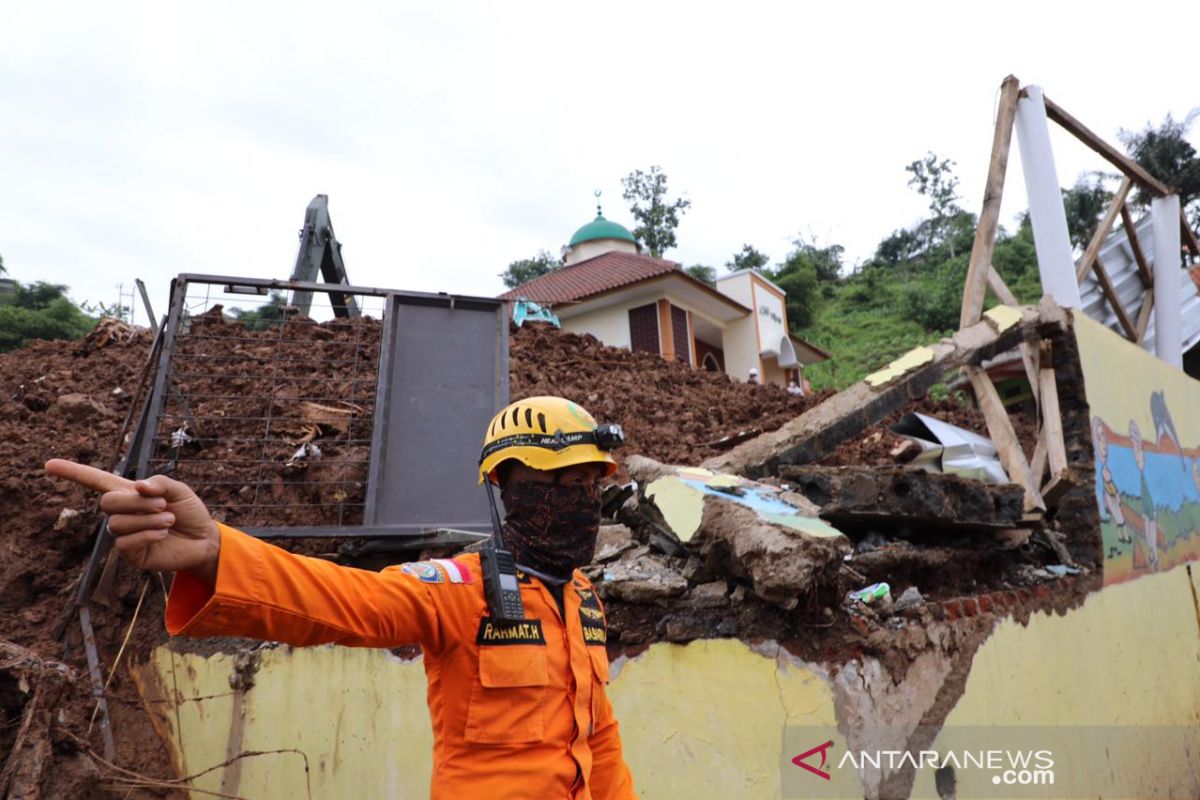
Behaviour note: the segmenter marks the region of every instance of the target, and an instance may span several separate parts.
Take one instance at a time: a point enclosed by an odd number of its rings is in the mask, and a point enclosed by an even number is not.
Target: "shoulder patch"
[[[455,559],[433,559],[432,562],[438,566],[445,572],[449,579],[450,583],[457,584],[469,584],[473,583],[473,577],[467,566],[463,563]]]
[[[498,622],[486,616],[481,619],[477,637],[477,645],[505,645],[534,644],[545,645],[541,621],[537,619],[530,619],[519,622]]]
[[[579,611],[583,635],[586,644],[590,645],[605,646],[607,641],[607,626],[602,607],[597,596],[590,590],[577,590],[581,598],[581,602]]]
[[[443,572],[435,563],[426,561],[419,561],[417,562],[412,562],[401,565],[401,571],[405,573],[413,576],[426,583],[441,583],[445,581],[445,576]]]

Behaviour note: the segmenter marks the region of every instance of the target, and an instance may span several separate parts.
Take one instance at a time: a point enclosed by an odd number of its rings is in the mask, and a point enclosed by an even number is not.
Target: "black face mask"
[[[516,562],[555,578],[570,579],[573,570],[591,562],[595,549],[601,514],[600,493],[597,484],[560,484],[525,481],[512,481],[504,488],[501,495],[506,512],[505,529],[505,543],[513,552]]]

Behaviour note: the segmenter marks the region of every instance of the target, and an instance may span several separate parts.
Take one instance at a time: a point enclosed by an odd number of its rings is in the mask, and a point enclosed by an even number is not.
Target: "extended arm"
[[[300,646],[328,643],[356,646],[387,647],[414,642],[434,650],[440,649],[442,636],[435,604],[427,586],[415,577],[390,568],[382,573],[342,567],[324,560],[292,554],[224,525],[218,525],[221,538],[220,558],[214,587],[194,575],[182,572],[176,575],[166,610],[167,629],[171,634],[193,636],[238,636],[284,642]]]

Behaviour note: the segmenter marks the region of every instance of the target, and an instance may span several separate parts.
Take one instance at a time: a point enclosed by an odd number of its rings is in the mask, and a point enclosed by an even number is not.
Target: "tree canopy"
[[[1189,209],[1193,227],[1200,225],[1200,159],[1195,148],[1185,138],[1192,124],[1200,113],[1200,109],[1194,109],[1183,120],[1177,121],[1168,113],[1158,128],[1148,125],[1142,130],[1135,132],[1121,130],[1118,135],[1130,156],[1153,176],[1179,192],[1181,207]],[[1138,204],[1149,205],[1150,196],[1140,187],[1133,197]]]
[[[499,274],[507,288],[512,289],[561,267],[561,261],[547,250],[539,250],[534,257],[514,261],[509,264],[505,271]]]
[[[733,255],[730,261],[726,262],[725,266],[731,273],[745,269],[761,269],[767,265],[770,257],[748,244],[744,244],[741,251]]]
[[[679,226],[680,216],[691,206],[691,201],[686,199],[668,200],[667,195],[667,177],[660,166],[650,166],[649,173],[638,169],[621,179],[624,187],[623,198],[631,203],[630,211],[639,224],[632,232],[635,238],[655,257],[661,257],[664,252],[677,244],[675,229]]]
[[[66,285],[38,282],[27,287],[17,282],[12,293],[0,299],[0,353],[18,349],[35,339],[52,340],[71,340],[80,338],[94,326],[95,320],[87,316],[66,297]]]

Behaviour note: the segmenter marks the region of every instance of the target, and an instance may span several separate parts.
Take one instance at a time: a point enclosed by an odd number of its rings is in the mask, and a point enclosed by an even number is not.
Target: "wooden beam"
[[[985,370],[977,366],[966,366],[965,371],[972,384],[981,412],[984,416],[990,437],[996,446],[1002,464],[1011,480],[1025,488],[1024,508],[1027,512],[1036,509],[1044,511],[1045,505],[1040,494],[1040,488],[1033,479],[1032,474],[1014,430],[1011,421],[991,380]]]
[[[1096,229],[1077,268],[1077,282],[1082,282],[1093,262],[1097,259],[1099,251],[1110,231],[1117,217],[1124,206],[1126,198],[1132,186],[1132,181],[1127,177],[1122,183],[1117,193],[1110,204],[1104,217]]]
[[[1171,193],[1171,189],[1153,176],[1138,164],[1102,139],[1067,112],[1045,96],[1044,101],[1048,118],[1054,121],[1108,161],[1124,174],[1156,196],[1164,196]]]
[[[1040,355],[1039,350],[1026,341],[1021,342],[1020,351],[1026,374],[1036,405],[1040,410],[1040,390],[1039,383]]]
[[[1153,276],[1140,244],[1135,225],[1127,206],[1123,204],[1120,210],[1123,225],[1144,287],[1153,288]]]
[[[1200,241],[1198,241],[1196,232],[1192,230],[1187,220],[1183,205],[1181,204],[1180,209],[1181,231],[1183,240],[1188,249],[1194,257],[1200,258]]]
[[[1039,430],[1039,437],[1031,461],[1031,474],[1035,482],[1040,483],[1042,478],[1045,473],[1047,461],[1047,450],[1044,436]]]
[[[1095,257],[1094,271],[1105,295],[1116,314],[1129,339],[1136,341],[1137,337],[1137,329],[1120,300],[1108,274],[1099,257]]]
[[[1148,328],[1149,321],[1154,304],[1154,293],[1151,291],[1146,291],[1144,298],[1139,314],[1137,324],[1137,335],[1136,340],[1140,345],[1144,340],[1145,334]]]
[[[979,321],[982,314],[985,289],[994,249],[996,234],[1019,91],[1019,81],[1012,74],[1003,81],[982,208],[976,231],[965,284],[960,319],[960,329],[968,327]]]
[[[1057,475],[1068,469],[1063,433],[1061,411],[1057,392],[1055,371],[1052,365],[1052,355],[1050,343],[1044,340],[1040,346],[1040,357],[1041,423],[1042,437],[1045,442],[1051,474]]]
[[[1016,307],[1020,304],[1005,282],[993,266],[989,265],[987,273],[987,285],[1001,302],[1002,304]]]

